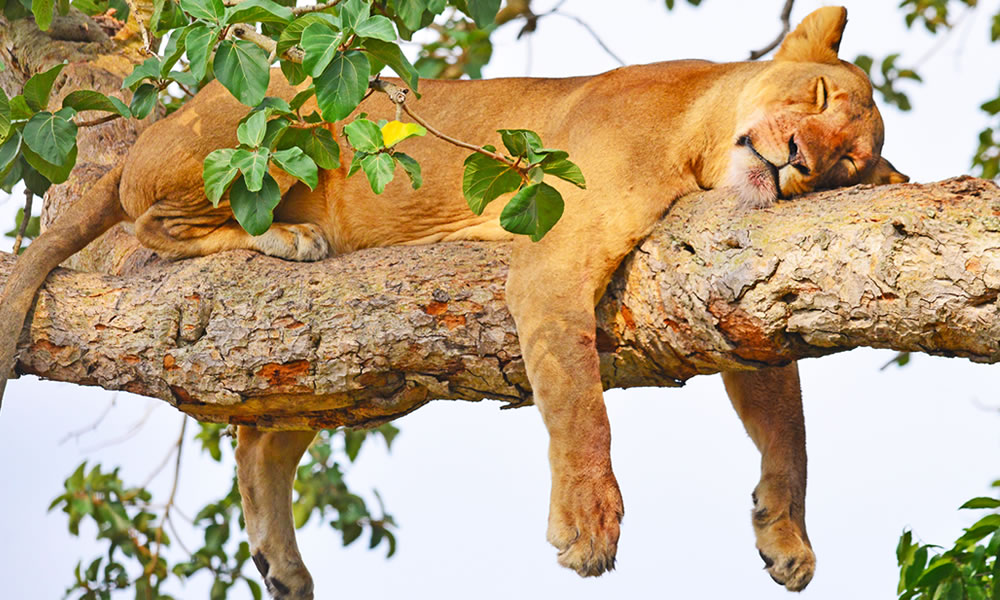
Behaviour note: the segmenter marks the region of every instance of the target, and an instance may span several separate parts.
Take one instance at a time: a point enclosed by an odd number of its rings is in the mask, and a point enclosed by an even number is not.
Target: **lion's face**
[[[894,183],[908,180],[880,156],[884,132],[882,118],[873,100],[872,87],[866,75],[858,67],[835,58],[843,23],[840,12],[829,11],[827,22],[805,23],[785,43],[771,64],[747,84],[738,103],[747,110],[739,116],[733,135],[728,179],[748,207],[767,206],[775,200],[818,189],[853,185],[860,183]]]

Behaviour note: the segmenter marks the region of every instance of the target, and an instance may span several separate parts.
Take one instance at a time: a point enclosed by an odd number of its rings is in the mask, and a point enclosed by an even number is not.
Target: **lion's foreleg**
[[[722,373],[728,394],[748,433],[762,455],[760,482],[753,494],[754,505],[752,519],[759,551],[773,579],[794,592],[803,589],[812,578],[815,567],[815,558],[805,528],[806,459],[805,430],[797,365],[793,363],[787,366],[760,370]]]
[[[315,431],[261,431],[253,427],[239,426],[236,452],[237,472],[244,513],[253,560],[264,579],[267,589],[274,598],[282,600],[311,600],[313,596],[313,582],[302,560],[296,543],[292,507],[292,486],[300,459],[316,435]]]

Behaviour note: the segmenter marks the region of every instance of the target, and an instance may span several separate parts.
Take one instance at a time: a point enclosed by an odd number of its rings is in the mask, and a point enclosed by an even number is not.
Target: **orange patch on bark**
[[[443,315],[438,321],[450,330],[453,330],[458,327],[466,325],[466,318],[462,315]]]
[[[284,386],[295,386],[298,382],[299,377],[309,373],[311,366],[309,362],[305,360],[301,360],[283,364],[270,363],[263,366],[255,375],[266,380],[271,387]]]
[[[173,370],[177,369],[176,362],[175,358],[170,354],[164,356],[163,362],[163,366],[165,370]]]
[[[738,356],[744,359],[768,363],[776,362],[786,359],[780,347],[776,345],[772,339],[766,335],[760,321],[740,309],[731,309],[730,305],[720,300],[710,303],[709,310],[718,320],[718,327],[725,337],[735,346],[733,352]]]
[[[432,301],[424,309],[427,314],[434,316],[440,315],[447,311],[448,306],[448,302],[442,302]]]
[[[621,313],[625,323],[626,327],[632,330],[636,330],[636,325],[632,311],[626,305],[622,305],[621,309]]]

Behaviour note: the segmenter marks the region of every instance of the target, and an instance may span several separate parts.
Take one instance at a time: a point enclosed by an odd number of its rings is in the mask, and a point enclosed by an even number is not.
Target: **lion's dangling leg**
[[[752,519],[759,551],[772,578],[792,591],[802,590],[811,580],[815,569],[815,559],[805,527],[806,464],[805,431],[797,366],[794,362],[788,366],[751,371],[728,372],[722,374],[728,394],[748,433],[762,454],[761,479],[753,494],[754,505]]]
[[[303,562],[297,546],[292,511],[292,486],[300,459],[316,435],[316,431],[263,431],[247,426],[239,426],[236,452],[237,474],[252,557],[272,597],[279,600],[311,600],[313,596],[313,581]]]

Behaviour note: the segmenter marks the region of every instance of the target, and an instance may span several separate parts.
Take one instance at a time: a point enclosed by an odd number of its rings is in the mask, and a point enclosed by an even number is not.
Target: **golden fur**
[[[535,400],[550,435],[552,486],[548,538],[557,548],[559,562],[585,576],[613,569],[623,505],[610,462],[610,435],[598,370],[593,308],[616,267],[679,196],[707,188],[730,187],[746,207],[758,207],[814,188],[905,181],[880,155],[884,129],[866,75],[836,56],[847,13],[839,7],[816,10],[787,38],[772,62],[722,64],[683,61],[622,68],[592,77],[423,82],[415,110],[456,137],[480,143],[494,142],[499,127],[523,127],[537,130],[547,146],[568,150],[588,178],[588,191],[560,184],[566,203],[565,216],[540,243],[516,239],[507,290]],[[49,270],[116,221],[130,219],[141,242],[168,257],[179,258],[244,247],[291,260],[314,260],[364,247],[468,239],[511,239],[497,224],[502,201],[494,202],[481,217],[469,212],[461,193],[461,168],[466,152],[429,137],[406,142],[405,151],[420,160],[427,183],[417,192],[399,175],[380,197],[371,194],[363,177],[346,178],[347,148],[340,169],[322,172],[315,191],[274,170],[284,196],[271,230],[259,237],[248,236],[234,221],[226,201],[213,209],[202,189],[202,161],[212,149],[236,146],[236,124],[247,112],[219,84],[210,85],[171,117],[153,125],[140,137],[125,162],[102,179],[88,196],[28,249],[6,287],[0,322],[23,322],[33,295]],[[763,457],[761,482],[755,493],[754,523],[758,548],[775,580],[796,591],[811,580],[815,561],[804,526],[805,452],[797,373],[793,365],[768,371],[725,374],[727,391]],[[294,466],[312,438],[311,432],[268,433],[241,426],[236,458],[254,558],[272,594],[281,598],[312,598],[312,583],[296,548],[289,507]],[[0,373],[10,372],[18,327],[0,337]],[[376,118],[393,118],[393,106],[377,94],[359,108]],[[289,99],[297,92],[275,70],[268,94]]]

